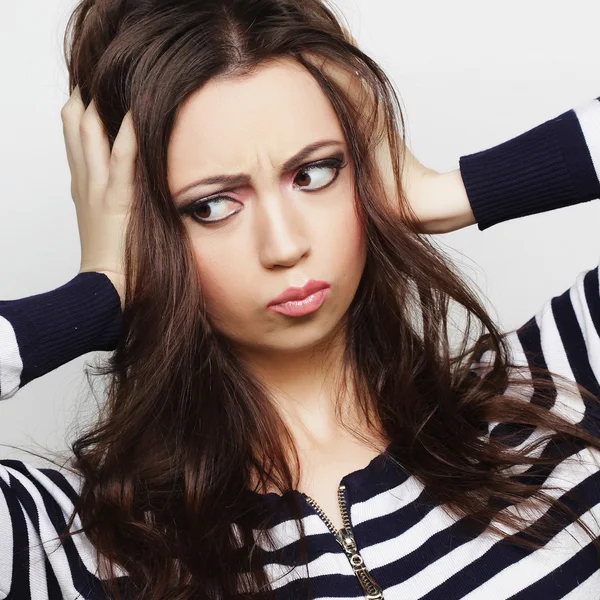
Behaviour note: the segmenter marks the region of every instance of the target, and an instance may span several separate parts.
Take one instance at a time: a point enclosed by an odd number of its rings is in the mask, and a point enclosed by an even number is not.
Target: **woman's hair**
[[[272,598],[264,565],[267,548],[275,548],[268,526],[271,519],[243,492],[256,472],[262,485],[286,491],[299,485],[287,460],[292,440],[264,387],[250,373],[208,319],[190,240],[168,189],[167,148],[178,112],[187,97],[212,78],[246,75],[272,59],[293,58],[310,72],[334,107],[341,124],[355,171],[357,209],[367,237],[367,259],[363,275],[346,317],[347,341],[344,361],[366,419],[373,415],[393,444],[387,455],[423,483],[429,498],[455,515],[475,536],[488,529],[523,547],[538,548],[556,533],[561,514],[576,519],[579,511],[554,500],[542,486],[555,465],[589,445],[600,449],[598,437],[548,410],[556,402],[558,382],[531,357],[529,368],[538,375],[531,401],[517,390],[533,386],[511,359],[508,342],[447,255],[420,231],[401,189],[404,120],[393,85],[375,62],[356,47],[336,13],[321,0],[82,0],[69,20],[64,44],[72,91],[78,84],[85,106],[94,100],[112,147],[124,115],[131,109],[138,144],[135,197],[127,236],[126,263],[127,288],[121,340],[97,373],[107,377],[106,398],[97,422],[72,444],[74,470],[83,477],[83,487],[67,530],[78,512],[83,528],[62,534],[61,541],[83,530],[97,550],[107,589],[115,596],[148,600],[251,597]],[[398,197],[391,203],[375,155],[375,147],[386,135],[390,148]],[[314,59],[325,60],[361,81],[368,94],[358,103]],[[522,512],[501,509],[530,504],[547,508],[553,503],[559,510],[554,520],[541,519],[532,525]],[[280,564],[306,561],[306,541],[296,496],[287,494],[278,500],[294,512],[304,550],[298,557],[281,557]],[[499,524],[527,530],[527,535],[509,536]],[[115,583],[118,567],[129,575],[125,589]],[[590,402],[596,399],[579,385],[572,390]],[[451,316],[455,307],[467,316],[458,326]],[[489,436],[490,423],[503,424]],[[535,428],[546,435],[529,436]]]

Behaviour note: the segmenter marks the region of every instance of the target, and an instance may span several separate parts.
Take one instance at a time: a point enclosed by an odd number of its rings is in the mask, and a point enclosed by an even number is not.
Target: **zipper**
[[[366,600],[383,600],[383,595],[381,587],[374,581],[366,566],[362,557],[358,551],[347,508],[345,493],[346,488],[344,484],[340,484],[338,488],[338,500],[343,521],[344,527],[337,531],[332,522],[313,498],[303,493],[306,500],[315,510],[341,546],[350,564],[362,587]]]

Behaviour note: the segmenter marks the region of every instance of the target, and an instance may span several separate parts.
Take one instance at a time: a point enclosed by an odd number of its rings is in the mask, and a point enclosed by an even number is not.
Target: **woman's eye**
[[[333,183],[342,169],[346,166],[341,159],[331,158],[304,167],[299,170],[294,180],[300,189],[311,192],[320,190]],[[182,214],[190,214],[195,221],[206,224],[216,223],[224,220],[239,212],[243,207],[241,203],[225,196],[193,202],[181,211]]]
[[[226,197],[218,197],[190,205],[188,212],[197,220],[203,223],[214,223],[223,220],[240,211],[242,207],[239,202]]]
[[[340,170],[343,166],[340,161],[335,160],[302,168],[298,173],[294,181],[298,184],[299,188],[308,191],[316,191],[324,188],[331,184],[338,177]]]

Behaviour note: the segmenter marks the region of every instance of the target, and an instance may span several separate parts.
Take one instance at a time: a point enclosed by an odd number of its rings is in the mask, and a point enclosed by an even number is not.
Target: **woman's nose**
[[[282,194],[272,195],[259,199],[257,213],[257,239],[261,263],[266,268],[273,268],[278,266],[289,267],[293,266],[311,250],[308,236],[307,225],[302,217],[298,203]]]

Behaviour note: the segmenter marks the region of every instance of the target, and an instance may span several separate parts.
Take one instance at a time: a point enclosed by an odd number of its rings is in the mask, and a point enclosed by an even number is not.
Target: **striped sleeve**
[[[507,340],[511,353],[510,361],[520,367],[528,367],[530,372],[537,368],[550,371],[553,379],[556,374],[570,382],[577,383],[600,399],[600,289],[599,266],[578,275],[572,286],[563,293],[546,300],[535,315],[517,329],[506,334]],[[529,389],[526,393],[527,400],[559,413],[572,423],[579,423],[591,433],[600,437],[600,404],[588,401],[578,392],[565,394],[560,390],[563,382],[554,381],[554,392],[550,399],[537,389],[536,378],[530,377]],[[493,364],[494,352],[486,349],[472,365],[477,373],[486,372]],[[514,430],[514,427],[494,424],[495,436]],[[520,395],[520,389],[510,389]]]
[[[103,597],[94,547],[84,534],[77,534],[62,543],[55,538],[66,531],[66,526],[81,488],[81,479],[71,472],[64,470],[37,468],[17,460],[1,460],[0,465],[0,598],[29,599],[45,599],[73,598],[90,599]],[[81,528],[80,518],[76,517],[71,530]],[[126,574],[117,569],[118,577]]]
[[[122,323],[120,298],[110,279],[102,273],[85,272],[79,274],[61,287],[48,292],[16,300],[0,301],[0,401],[14,396],[19,389],[29,382],[88,352],[100,350],[113,350],[116,346]]]
[[[487,150],[460,158],[461,174],[479,229],[483,230],[499,223],[600,198],[600,97],[582,104],[515,138]],[[580,384],[594,395],[600,398],[600,301],[599,266],[578,275],[573,285],[561,295],[548,299],[538,313],[509,336],[517,363],[543,368]],[[586,406],[583,398],[577,407],[569,399],[563,407],[576,422],[582,421],[600,436],[600,415],[594,406]],[[532,401],[537,397],[533,388]]]
[[[600,295],[599,266],[591,270],[580,273],[571,287],[562,294],[547,300],[535,316],[517,330],[515,344],[523,358],[522,363],[549,370],[579,384],[600,399]],[[572,422],[579,423],[600,438],[600,411],[597,405],[586,401],[579,395],[570,396],[563,402],[556,396],[554,409],[559,411]]]

